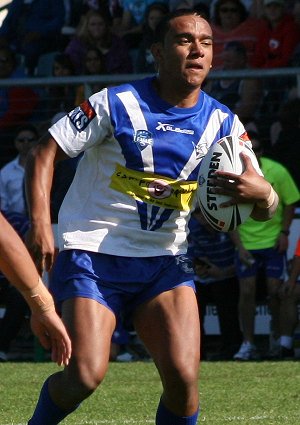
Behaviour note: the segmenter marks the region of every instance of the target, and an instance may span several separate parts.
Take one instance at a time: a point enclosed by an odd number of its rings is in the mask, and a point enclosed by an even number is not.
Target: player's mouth
[[[186,65],[187,70],[188,69],[197,70],[203,70],[203,66],[201,64],[197,63],[190,63]]]

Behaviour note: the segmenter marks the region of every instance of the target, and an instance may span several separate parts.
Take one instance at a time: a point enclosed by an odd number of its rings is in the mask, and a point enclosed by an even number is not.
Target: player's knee
[[[102,369],[93,368],[88,364],[79,364],[73,369],[73,373],[71,375],[71,379],[73,382],[74,386],[81,394],[83,399],[87,397],[94,392],[101,383],[104,377],[105,373]]]
[[[179,415],[187,415],[187,411],[192,412],[196,411],[199,404],[198,377],[198,372],[193,368],[186,367],[182,369],[175,368],[172,373],[163,379],[164,393],[166,399],[170,408]]]
[[[240,299],[253,300],[255,299],[255,288],[254,288],[250,285],[246,286],[245,286],[240,289]]]
[[[173,390],[171,391],[177,391],[182,394],[188,393],[190,389],[194,387],[198,380],[198,375],[199,367],[198,369],[199,362],[195,363],[191,358],[190,361],[178,361],[174,364],[168,365],[170,366],[164,375],[165,385]]]

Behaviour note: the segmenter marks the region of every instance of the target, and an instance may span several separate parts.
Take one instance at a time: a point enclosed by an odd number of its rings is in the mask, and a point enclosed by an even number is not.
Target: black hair
[[[65,53],[57,53],[59,54],[55,55],[53,62],[53,67],[55,63],[56,63],[63,67],[63,68],[67,68],[72,73],[70,74],[75,74],[75,70],[74,65],[69,55]]]
[[[218,0],[215,5],[214,9],[213,20],[215,24],[219,26],[221,25],[220,14],[220,9],[223,5],[224,3],[231,2],[235,5],[238,11],[241,21],[241,22],[245,21],[249,14],[248,13],[246,8],[243,3],[239,0]]]
[[[16,131],[15,133],[15,137],[16,137],[23,131],[28,131],[32,132],[35,136],[36,139],[39,139],[39,133],[37,129],[34,124],[29,123],[28,124],[24,124],[19,126]]]
[[[210,10],[208,6],[203,2],[198,2],[193,8],[194,11],[208,21],[210,20]]]
[[[154,42],[156,43],[160,42],[163,43],[166,35],[170,27],[170,21],[174,19],[175,18],[182,16],[191,16],[189,15],[198,16],[202,16],[199,14],[194,10],[192,9],[176,9],[163,17],[158,24],[155,31],[154,38]],[[204,17],[202,18],[206,20]]]

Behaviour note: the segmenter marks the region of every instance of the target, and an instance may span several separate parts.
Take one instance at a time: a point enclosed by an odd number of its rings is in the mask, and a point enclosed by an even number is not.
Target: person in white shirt
[[[33,145],[33,143],[37,141],[39,136],[38,132],[35,126],[28,124],[18,129],[14,142],[16,148],[18,152],[17,157],[2,167],[0,171],[0,207],[2,211],[11,212],[15,212],[23,214],[26,214],[26,206],[24,190],[24,168],[28,152]]]

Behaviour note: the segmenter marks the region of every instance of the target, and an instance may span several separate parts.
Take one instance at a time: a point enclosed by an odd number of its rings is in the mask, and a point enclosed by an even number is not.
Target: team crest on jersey
[[[141,150],[145,149],[148,145],[152,146],[153,144],[153,138],[152,133],[147,130],[137,130],[134,137],[134,142],[136,143],[140,150]]]
[[[69,113],[68,116],[70,120],[76,129],[76,130],[80,132],[84,130],[96,115],[96,113],[92,106],[88,100],[86,100],[79,106]]]
[[[206,155],[208,150],[207,147],[206,143],[200,143],[196,145],[193,143],[196,154],[196,159],[198,160],[202,158]]]

